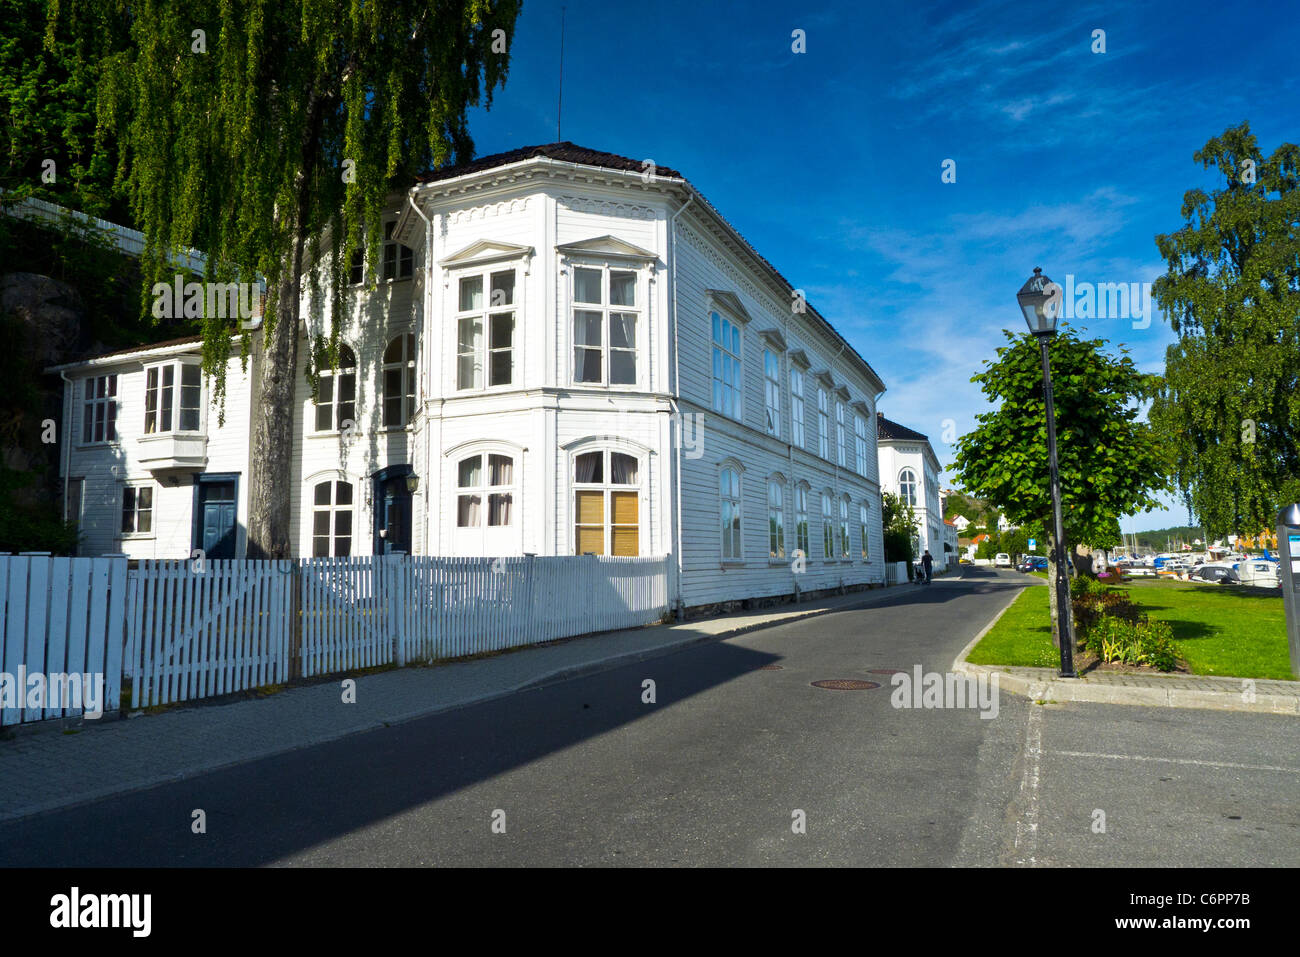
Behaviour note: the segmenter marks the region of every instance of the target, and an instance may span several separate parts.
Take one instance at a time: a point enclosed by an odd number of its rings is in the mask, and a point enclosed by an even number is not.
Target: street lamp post
[[[1034,273],[1017,294],[1017,300],[1031,334],[1037,338],[1041,351],[1046,411],[1051,493],[1053,509],[1057,607],[1057,638],[1060,649],[1060,676],[1077,677],[1073,663],[1073,635],[1068,577],[1066,573],[1065,551],[1053,398],[1049,354],[1049,340],[1056,334],[1061,308],[1061,288],[1042,273],[1041,267],[1034,267]]]

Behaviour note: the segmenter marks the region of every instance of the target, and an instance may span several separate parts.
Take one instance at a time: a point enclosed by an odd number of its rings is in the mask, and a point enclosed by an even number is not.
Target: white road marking
[[[1020,803],[1024,810],[1022,816],[1016,823],[1015,847],[1017,866],[1037,866],[1036,856],[1038,833],[1038,808],[1040,792],[1040,775],[1042,748],[1042,708],[1031,705],[1026,728],[1024,753],[1024,771],[1020,788]]]
[[[1265,765],[1257,765],[1178,758],[1061,750],[1048,752],[1055,755],[1089,758],[1157,762],[1227,769],[1272,771],[1295,774],[1300,774],[1300,768]]]

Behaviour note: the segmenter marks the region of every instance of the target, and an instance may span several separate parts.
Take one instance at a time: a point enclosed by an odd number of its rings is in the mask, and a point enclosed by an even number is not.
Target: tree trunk
[[[247,555],[251,559],[292,558],[290,497],[297,366],[299,287],[297,277],[301,259],[301,240],[296,240],[292,264],[286,263],[286,274],[279,286],[275,323],[267,344],[263,335],[254,336],[252,375],[253,387]]]

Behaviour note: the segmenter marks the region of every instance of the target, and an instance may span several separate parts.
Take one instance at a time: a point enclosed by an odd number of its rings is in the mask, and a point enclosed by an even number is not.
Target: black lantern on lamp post
[[[1017,294],[1017,300],[1031,334],[1038,339],[1041,351],[1046,411],[1051,493],[1053,509],[1056,580],[1053,584],[1056,589],[1058,613],[1057,634],[1061,657],[1060,676],[1077,677],[1073,663],[1073,636],[1068,578],[1066,572],[1065,551],[1054,411],[1048,342],[1056,333],[1062,302],[1062,288],[1042,274],[1041,268],[1035,266],[1034,273]]]

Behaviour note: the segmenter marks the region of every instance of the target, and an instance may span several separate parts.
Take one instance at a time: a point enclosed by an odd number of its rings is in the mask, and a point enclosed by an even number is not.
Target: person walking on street
[[[932,569],[933,559],[927,548],[922,555],[922,563],[924,574],[925,584],[930,584],[932,577]]]

